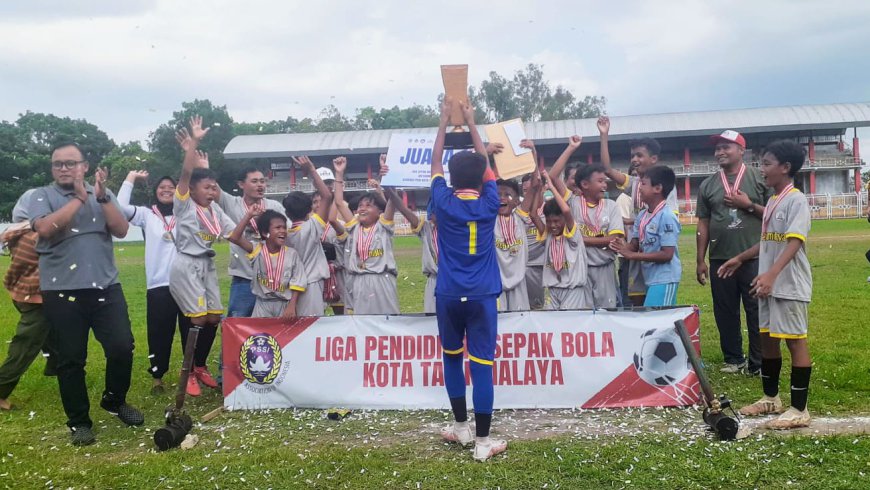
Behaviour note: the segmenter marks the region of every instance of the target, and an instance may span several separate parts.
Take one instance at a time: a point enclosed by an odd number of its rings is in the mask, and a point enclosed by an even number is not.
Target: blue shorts
[[[667,283],[648,286],[645,300],[643,306],[671,306],[676,305],[677,292],[679,283]]]
[[[469,360],[486,365],[492,366],[495,352],[497,329],[497,295],[488,298],[468,299],[463,301],[459,298],[450,298],[441,296],[436,300],[436,311],[438,327],[443,351],[447,354],[461,354],[464,350],[463,339],[467,347]]]

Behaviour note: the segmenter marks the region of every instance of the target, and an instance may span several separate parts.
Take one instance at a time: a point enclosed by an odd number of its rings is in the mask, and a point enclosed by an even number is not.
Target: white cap
[[[333,174],[332,170],[326,167],[321,167],[316,170],[317,173],[323,181],[331,180],[335,180],[334,172]]]

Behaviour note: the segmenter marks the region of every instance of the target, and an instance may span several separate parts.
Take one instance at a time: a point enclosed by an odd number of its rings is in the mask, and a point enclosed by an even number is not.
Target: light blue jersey
[[[646,223],[643,238],[640,237],[640,224],[645,221],[649,211],[645,209],[638,214],[633,226],[632,237],[637,237],[639,241],[639,250],[643,253],[652,253],[660,251],[664,247],[674,247],[675,251],[670,263],[641,262],[645,282],[647,286],[680,282],[682,271],[678,250],[678,241],[681,230],[681,226],[677,216],[668,205],[666,205]]]

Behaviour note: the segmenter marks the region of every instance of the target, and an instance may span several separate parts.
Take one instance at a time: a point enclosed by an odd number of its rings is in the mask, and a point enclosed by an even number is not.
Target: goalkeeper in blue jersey
[[[442,345],[445,383],[456,423],[442,431],[443,439],[466,446],[474,443],[474,459],[483,461],[506,450],[506,441],[489,439],[493,402],[493,366],[497,329],[497,299],[502,292],[501,278],[496,256],[494,230],[500,204],[495,174],[489,166],[488,156],[474,121],[474,109],[463,104],[462,111],[473,141],[475,152],[465,151],[455,153],[448,162],[451,183],[449,188],[443,174],[443,150],[446,130],[453,103],[450,98],[446,98],[441,108],[440,124],[432,155],[431,176],[431,197],[434,211],[438,218],[438,235],[439,263],[435,293],[437,322]],[[467,414],[465,377],[463,364],[466,345],[472,380],[476,438],[472,436]]]

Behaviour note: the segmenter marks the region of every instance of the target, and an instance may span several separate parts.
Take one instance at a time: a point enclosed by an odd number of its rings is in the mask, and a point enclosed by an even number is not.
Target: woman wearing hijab
[[[116,198],[130,223],[142,228],[145,238],[145,262],[147,289],[147,334],[150,364],[149,372],[153,379],[151,392],[156,395],[166,391],[162,379],[168,369],[176,323],[178,324],[183,351],[191,321],[184,316],[169,291],[170,271],[177,251],[174,242],[175,220],[173,213],[173,198],[177,182],[169,176],[160,177],[151,195],[152,206],[130,206],[132,190],[136,181],[147,182],[148,171],[130,171]],[[188,381],[187,393],[197,397],[200,393],[199,381],[213,388],[217,386],[208,372],[195,371]],[[201,339],[197,346],[196,358],[203,357],[200,346],[208,343]],[[201,371],[206,368],[196,368]]]

